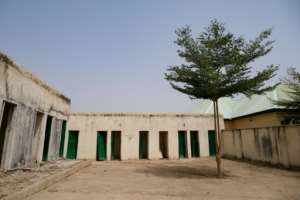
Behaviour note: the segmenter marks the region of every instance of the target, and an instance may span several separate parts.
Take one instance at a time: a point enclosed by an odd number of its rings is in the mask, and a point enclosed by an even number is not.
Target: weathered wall
[[[226,130],[237,129],[254,128],[267,127],[275,126],[279,126],[281,125],[282,115],[285,113],[283,112],[270,112],[268,113],[261,113],[250,116],[242,117],[230,120],[225,120],[225,128]]]
[[[70,107],[70,100],[24,69],[16,64],[4,54],[0,53],[0,120],[3,112],[4,102],[9,102],[15,105],[11,123],[7,129],[5,136],[5,142],[3,154],[1,162],[1,168],[6,169],[10,169],[20,167],[30,167],[41,161],[42,155],[45,127],[47,115],[50,115],[54,117],[51,138],[49,152],[49,159],[57,159],[58,154],[56,149],[60,139],[61,120],[65,120],[68,118]],[[35,128],[37,112],[42,114],[42,121],[39,128]]]
[[[107,131],[107,147],[110,147],[111,137],[111,131],[121,131],[121,160],[134,159],[138,159],[139,155],[139,131],[149,131],[149,146],[148,150],[149,154],[149,159],[160,159],[159,144],[159,131],[168,131],[168,149],[169,159],[178,159],[178,130],[184,130],[188,132],[187,137],[188,157],[191,157],[190,140],[190,131],[194,130],[198,131],[199,144],[200,148],[200,156],[209,156],[208,145],[208,130],[214,130],[213,116],[209,115],[193,114],[174,114],[152,113],[75,113],[70,115],[68,127],[69,130],[79,131],[79,140],[77,157],[80,159],[96,159],[96,153],[97,131]],[[107,148],[107,158],[110,159],[110,148]],[[224,127],[223,120],[220,120],[222,129]],[[67,145],[66,141],[65,148]]]
[[[222,152],[223,156],[239,158],[240,159],[248,159],[256,161],[260,161],[269,163],[282,165],[286,167],[300,167],[300,144],[299,146],[300,138],[300,126],[295,125],[293,126],[282,126],[262,128],[244,129],[230,130],[226,130],[222,132]]]

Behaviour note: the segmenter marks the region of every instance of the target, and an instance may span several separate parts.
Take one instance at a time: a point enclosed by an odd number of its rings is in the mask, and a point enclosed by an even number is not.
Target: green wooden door
[[[76,159],[77,157],[78,140],[78,138],[79,132],[77,131],[69,131],[68,147],[67,152],[67,159]]]
[[[42,160],[45,161],[49,160],[48,159],[48,154],[50,141],[51,133],[52,120],[52,116],[47,116],[46,126],[45,135],[44,141],[43,154]]]
[[[148,157],[148,132],[146,131],[140,131],[139,134],[139,158],[142,159],[147,159]]]
[[[103,131],[99,131],[97,134],[97,160],[106,160],[106,145],[107,133]]]
[[[179,158],[183,158],[186,157],[186,138],[185,134],[186,135],[185,131],[179,131],[178,134],[178,142],[179,154]]]
[[[191,138],[190,136],[191,144],[191,156],[194,157],[199,157],[199,146],[198,135],[198,131],[191,131],[190,134]]]
[[[60,143],[59,156],[62,157],[63,157],[64,149],[65,136],[66,126],[66,121],[64,120],[62,124],[61,139]]]
[[[210,156],[212,156],[216,155],[216,135],[214,130],[211,130],[209,131],[208,132],[209,148],[209,152]]]

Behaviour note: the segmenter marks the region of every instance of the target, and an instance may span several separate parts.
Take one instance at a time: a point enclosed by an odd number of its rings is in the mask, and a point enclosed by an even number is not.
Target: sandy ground
[[[246,163],[224,160],[224,167],[226,170],[226,176],[222,179],[217,179],[215,175],[215,161],[211,158],[203,158],[195,160],[185,160],[169,161],[165,160],[157,161],[132,161],[120,162],[116,161],[106,162],[95,162],[90,167],[86,168],[41,192],[32,196],[27,200],[54,200],[58,199],[63,200],[99,200],[103,199],[112,200],[135,200],[147,199],[151,200],[166,199],[172,199],[176,200],[183,199],[226,199],[230,200],[241,199],[300,199],[300,172],[294,172],[266,167],[256,166]]]
[[[68,161],[60,160],[62,161],[52,162],[47,162],[43,165],[38,168],[33,169],[19,170],[15,170],[4,173],[5,172],[0,172],[0,199],[7,196],[7,195],[21,190],[31,184],[53,174],[70,167],[78,161]]]

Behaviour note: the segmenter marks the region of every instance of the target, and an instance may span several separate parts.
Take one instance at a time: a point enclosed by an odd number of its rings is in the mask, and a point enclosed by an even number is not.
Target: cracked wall
[[[54,160],[58,159],[59,147],[62,124],[62,120],[67,120],[69,115],[70,105],[70,100],[66,97],[29,72],[24,69],[20,66],[16,64],[4,54],[0,53],[0,119],[1,119],[5,102],[14,104],[15,106],[11,122],[6,131],[1,163],[1,168],[6,170],[26,167],[33,167],[41,162],[43,149],[46,121],[48,115],[52,116],[53,120],[50,141],[50,145],[48,154],[49,160]],[[40,119],[40,123],[35,122]],[[38,123],[39,127],[35,127]],[[36,118],[40,115],[39,119]]]

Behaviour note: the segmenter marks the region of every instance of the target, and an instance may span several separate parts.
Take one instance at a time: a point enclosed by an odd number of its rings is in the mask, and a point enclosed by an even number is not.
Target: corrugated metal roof
[[[225,97],[219,99],[219,112],[223,115],[225,119],[230,119],[239,117],[251,114],[268,110],[281,108],[283,108],[273,104],[272,100],[276,100],[289,99],[287,92],[290,90],[286,85],[279,85],[272,91],[267,92],[263,95],[252,95],[249,99],[248,97],[236,98]],[[213,114],[213,105],[212,101],[208,100],[201,100],[197,106],[191,112],[195,113]]]

